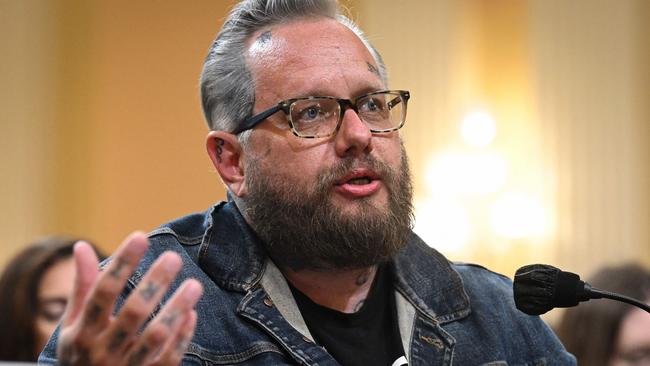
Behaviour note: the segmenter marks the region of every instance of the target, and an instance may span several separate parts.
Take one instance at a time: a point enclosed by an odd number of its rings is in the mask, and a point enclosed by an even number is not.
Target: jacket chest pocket
[[[212,366],[231,365],[236,366],[269,365],[290,365],[294,364],[280,348],[271,343],[264,342],[260,342],[251,345],[251,346],[238,352],[228,353],[215,353],[207,350],[195,344],[191,343],[182,362],[182,366]]]

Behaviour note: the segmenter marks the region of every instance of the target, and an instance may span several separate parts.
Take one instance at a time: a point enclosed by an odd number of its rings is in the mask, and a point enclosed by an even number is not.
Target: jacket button
[[[271,297],[265,297],[263,301],[266,306],[271,307],[273,306],[273,303],[271,299],[269,298]]]

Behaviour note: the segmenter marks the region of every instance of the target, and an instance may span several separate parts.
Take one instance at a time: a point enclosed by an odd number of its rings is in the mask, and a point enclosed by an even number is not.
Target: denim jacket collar
[[[247,292],[259,283],[264,272],[267,255],[259,239],[246,222],[233,201],[219,203],[210,213],[209,223],[199,250],[198,264],[207,275],[217,284],[223,288],[233,291]]]
[[[260,240],[247,223],[234,203],[234,202],[221,203],[212,210],[199,252],[199,266],[219,285],[233,291],[246,292],[260,283],[267,266],[267,254]],[[392,260],[391,267],[395,275],[394,284],[397,290],[421,313],[435,322],[442,324],[465,317],[470,313],[469,301],[460,276],[443,256],[435,251],[433,256],[429,247],[416,235],[412,233],[405,248]]]
[[[437,323],[443,324],[466,317],[471,313],[469,298],[464,288],[461,277],[451,266],[449,261],[438,252],[428,247],[416,234],[412,233],[407,245],[397,257],[392,261],[392,267],[395,274],[395,285],[397,290],[415,306],[418,311]]]

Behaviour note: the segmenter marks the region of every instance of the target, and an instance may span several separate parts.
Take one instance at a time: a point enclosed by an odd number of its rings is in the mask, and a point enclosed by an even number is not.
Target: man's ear
[[[231,193],[238,197],[243,197],[246,193],[243,165],[242,151],[241,146],[236,136],[222,131],[210,131],[206,139],[206,149],[214,166]]]

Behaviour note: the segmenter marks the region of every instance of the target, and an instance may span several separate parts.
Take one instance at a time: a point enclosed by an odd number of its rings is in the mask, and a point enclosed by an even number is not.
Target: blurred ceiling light
[[[506,162],[500,155],[483,153],[481,154],[453,154],[449,153],[441,156],[430,164],[427,175],[427,185],[432,195],[439,196],[465,194],[484,194],[498,191],[505,184],[508,174],[508,170]]]
[[[464,141],[471,146],[484,147],[489,145],[494,139],[496,135],[496,123],[489,113],[482,111],[474,111],[465,116],[461,124],[461,131]]]
[[[427,244],[444,253],[456,252],[462,249],[466,245],[469,240],[470,234],[470,225],[464,208],[459,204],[451,201],[441,202],[426,201],[420,204],[416,202],[415,221],[414,232],[420,236]]]
[[[514,239],[519,239],[528,237],[537,236],[543,233],[545,225],[545,214],[542,205],[536,200],[526,195],[517,193],[510,192],[503,195],[496,200],[492,207],[491,214],[491,221],[494,231],[498,234],[507,238]]]

